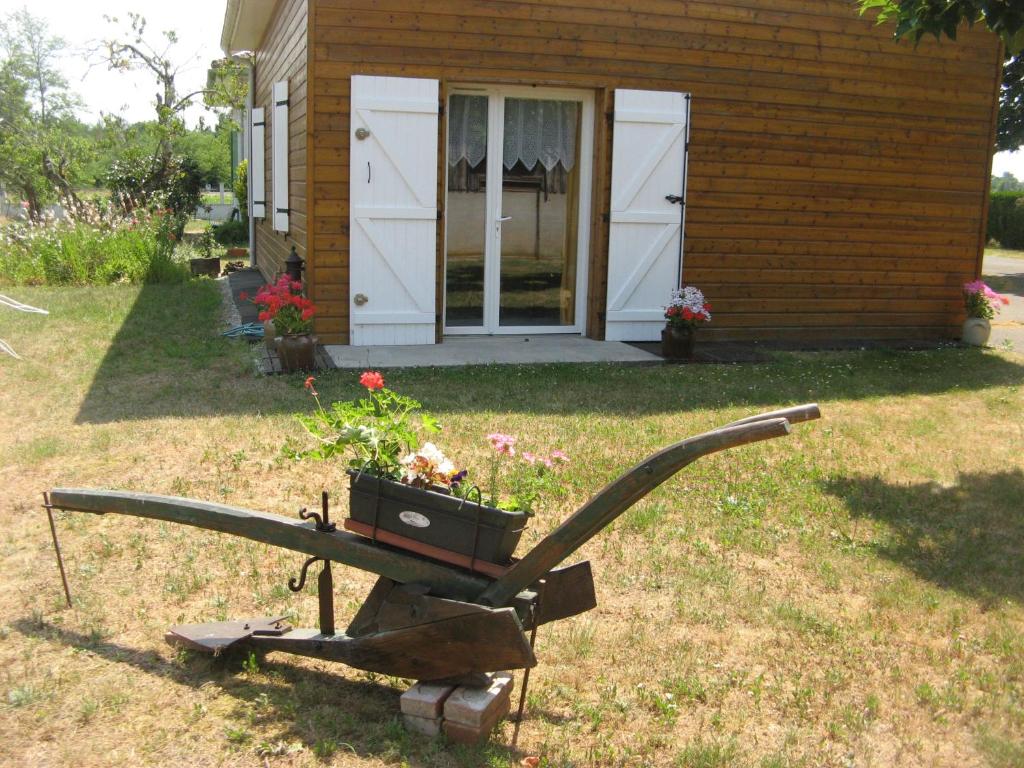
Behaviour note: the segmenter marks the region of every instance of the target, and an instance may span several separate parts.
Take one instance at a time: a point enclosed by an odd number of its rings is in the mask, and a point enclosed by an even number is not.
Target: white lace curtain
[[[579,108],[576,102],[507,98],[505,103],[503,161],[505,168],[510,170],[520,162],[531,172],[539,162],[549,172],[559,165],[566,171],[571,171],[575,164],[578,115]],[[450,104],[448,162],[452,167],[465,160],[470,167],[476,167],[486,156],[487,140],[488,98],[483,96],[453,95]]]

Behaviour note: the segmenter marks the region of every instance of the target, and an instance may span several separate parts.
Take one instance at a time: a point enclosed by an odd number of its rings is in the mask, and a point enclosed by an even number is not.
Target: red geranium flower
[[[360,378],[360,384],[371,391],[383,388],[384,386],[384,380],[381,374],[376,371],[365,371]]]
[[[239,294],[239,299],[243,301],[248,301],[249,297],[248,293],[245,291],[241,291]]]
[[[265,310],[258,313],[258,318],[261,322],[265,322],[271,319],[271,314]]]

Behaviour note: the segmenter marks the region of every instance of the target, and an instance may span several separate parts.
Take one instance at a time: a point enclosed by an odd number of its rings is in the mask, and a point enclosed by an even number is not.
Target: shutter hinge
[[[287,106],[289,105],[289,101],[290,100],[286,99],[285,100],[277,101],[275,102],[275,106]]]
[[[261,122],[256,122],[252,123],[253,127],[265,127],[267,122],[263,121],[259,121]]]
[[[444,215],[444,211],[442,209],[438,209],[437,212],[437,219],[438,221],[442,220]]]
[[[615,113],[614,110],[613,110],[606,112],[606,118],[609,123],[614,122]]]
[[[603,213],[602,212],[601,217],[603,223],[610,223],[610,213]]]
[[[444,116],[445,112],[445,105],[442,101],[440,104],[439,102],[438,115],[440,116]]]
[[[253,203],[255,205],[265,205],[266,201],[264,200],[255,200],[254,198]]]
[[[282,213],[289,214],[290,212],[290,208],[277,208],[275,209],[277,213]]]

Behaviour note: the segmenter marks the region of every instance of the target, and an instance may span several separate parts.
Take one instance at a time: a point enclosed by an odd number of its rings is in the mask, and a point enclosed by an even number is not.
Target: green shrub
[[[213,232],[216,242],[225,246],[248,245],[248,226],[240,220],[230,220],[214,228]]]
[[[176,218],[168,214],[151,214],[143,210],[127,215],[114,215],[110,207],[93,206],[85,216],[76,220],[47,220],[42,222],[12,223],[0,229],[0,284],[41,285],[84,285],[89,284],[179,282],[187,279],[188,273],[183,263],[174,257]]]
[[[238,165],[236,169],[236,174],[233,189],[242,224],[247,228],[248,222],[248,185],[247,181],[248,171],[248,164],[247,160],[242,160]]]
[[[988,239],[998,241],[1003,248],[1019,250],[1024,248],[1024,201],[1024,192],[992,192],[990,198],[988,229]]]

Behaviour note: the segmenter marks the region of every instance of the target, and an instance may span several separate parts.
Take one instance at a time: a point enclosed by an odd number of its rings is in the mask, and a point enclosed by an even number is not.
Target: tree
[[[861,14],[876,10],[878,24],[895,23],[894,37],[898,40],[907,37],[912,38],[916,44],[928,34],[939,40],[944,36],[955,41],[960,25],[983,23],[1003,41],[1008,56],[1004,64],[996,147],[999,151],[1014,151],[1024,144],[1024,35],[1024,0],[858,0]]]
[[[204,184],[215,185],[219,183],[228,183],[231,178],[231,154],[230,147],[231,133],[235,125],[226,115],[221,115],[215,128],[211,129],[202,120],[196,129],[185,132],[174,141],[174,150],[191,158],[198,164]]]
[[[1024,186],[1012,173],[1006,172],[999,177],[992,176],[990,188],[994,192],[1015,192],[1024,191]]]
[[[184,131],[182,113],[202,97],[207,104],[215,106],[242,105],[246,94],[247,81],[241,74],[244,70],[243,64],[235,59],[221,60],[217,77],[211,76],[205,87],[183,95],[179,94],[176,80],[185,64],[172,61],[179,38],[174,30],[163,31],[158,42],[147,38],[146,20],[142,15],[130,12],[127,28],[103,43],[102,58],[110,70],[127,71],[147,71],[155,77],[158,88],[155,98],[157,124],[160,129],[159,158],[164,166],[170,161],[173,148],[173,139]],[[105,17],[112,24],[120,24],[116,17]]]
[[[73,208],[81,208],[81,203],[75,192],[74,184],[89,153],[89,143],[83,139],[74,111],[78,103],[56,65],[56,61],[66,47],[64,40],[49,35],[44,23],[24,9],[8,16],[0,25],[0,166],[0,181],[18,191],[29,204],[30,216],[38,218],[44,204],[57,197]]]

